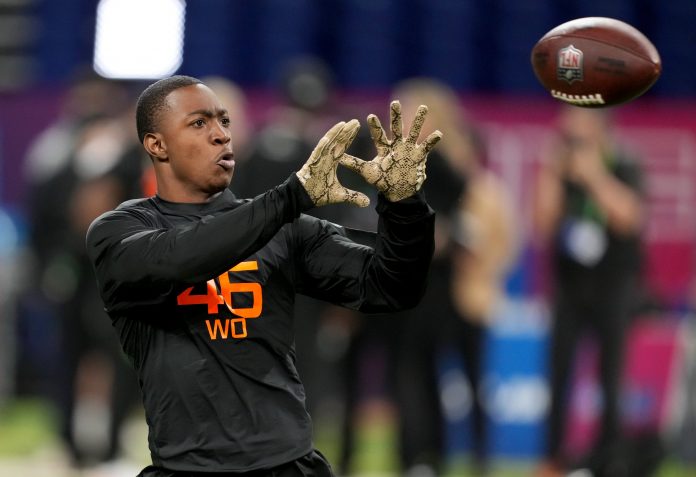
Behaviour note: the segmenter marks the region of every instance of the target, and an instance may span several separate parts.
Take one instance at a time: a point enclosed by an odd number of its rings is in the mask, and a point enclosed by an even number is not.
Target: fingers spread
[[[428,109],[426,105],[420,105],[417,110],[415,117],[410,129],[408,138],[408,142],[415,144],[419,136],[424,122],[427,115]]]
[[[436,130],[427,137],[423,144],[423,149],[426,154],[442,139],[443,133],[438,130]]]
[[[390,108],[390,117],[392,136],[394,140],[400,139],[402,136],[402,125],[401,106],[399,100],[391,101]]]
[[[386,154],[388,150],[389,146],[389,142],[386,137],[386,134],[384,130],[378,117],[374,114],[370,114],[367,118],[367,122],[370,130],[370,134],[377,149],[378,155],[382,156]]]

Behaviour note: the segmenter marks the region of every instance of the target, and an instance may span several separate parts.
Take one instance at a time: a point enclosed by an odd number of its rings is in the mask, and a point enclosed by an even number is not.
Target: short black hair
[[[138,137],[141,143],[142,143],[146,134],[156,131],[158,116],[165,106],[165,100],[170,93],[175,90],[184,87],[204,83],[200,80],[190,76],[180,75],[177,75],[162,79],[148,86],[140,95],[137,101],[136,112],[136,124]]]

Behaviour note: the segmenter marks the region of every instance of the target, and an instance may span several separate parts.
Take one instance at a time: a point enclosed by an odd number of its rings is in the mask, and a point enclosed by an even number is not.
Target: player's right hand
[[[330,129],[318,143],[308,160],[296,174],[316,207],[334,203],[348,202],[361,207],[369,206],[369,200],[366,195],[346,188],[340,184],[336,175],[336,171],[339,161],[356,136],[360,126],[358,120],[354,119],[346,123],[341,121]]]

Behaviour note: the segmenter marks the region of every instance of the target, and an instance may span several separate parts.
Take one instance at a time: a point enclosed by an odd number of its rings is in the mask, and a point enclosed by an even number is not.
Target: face
[[[230,119],[227,112],[215,94],[206,86],[199,84],[180,88],[167,95],[166,106],[158,119],[158,131],[145,141],[146,149],[154,156],[158,182],[158,193],[167,200],[183,202],[204,202],[223,190],[229,185],[233,175],[234,167],[233,153],[230,132]]]

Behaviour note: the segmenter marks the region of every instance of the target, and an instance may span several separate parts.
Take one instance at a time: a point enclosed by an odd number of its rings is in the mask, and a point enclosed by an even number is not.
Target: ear
[[[143,145],[148,154],[159,162],[167,162],[168,160],[167,148],[164,139],[160,133],[147,133],[143,139]]]

